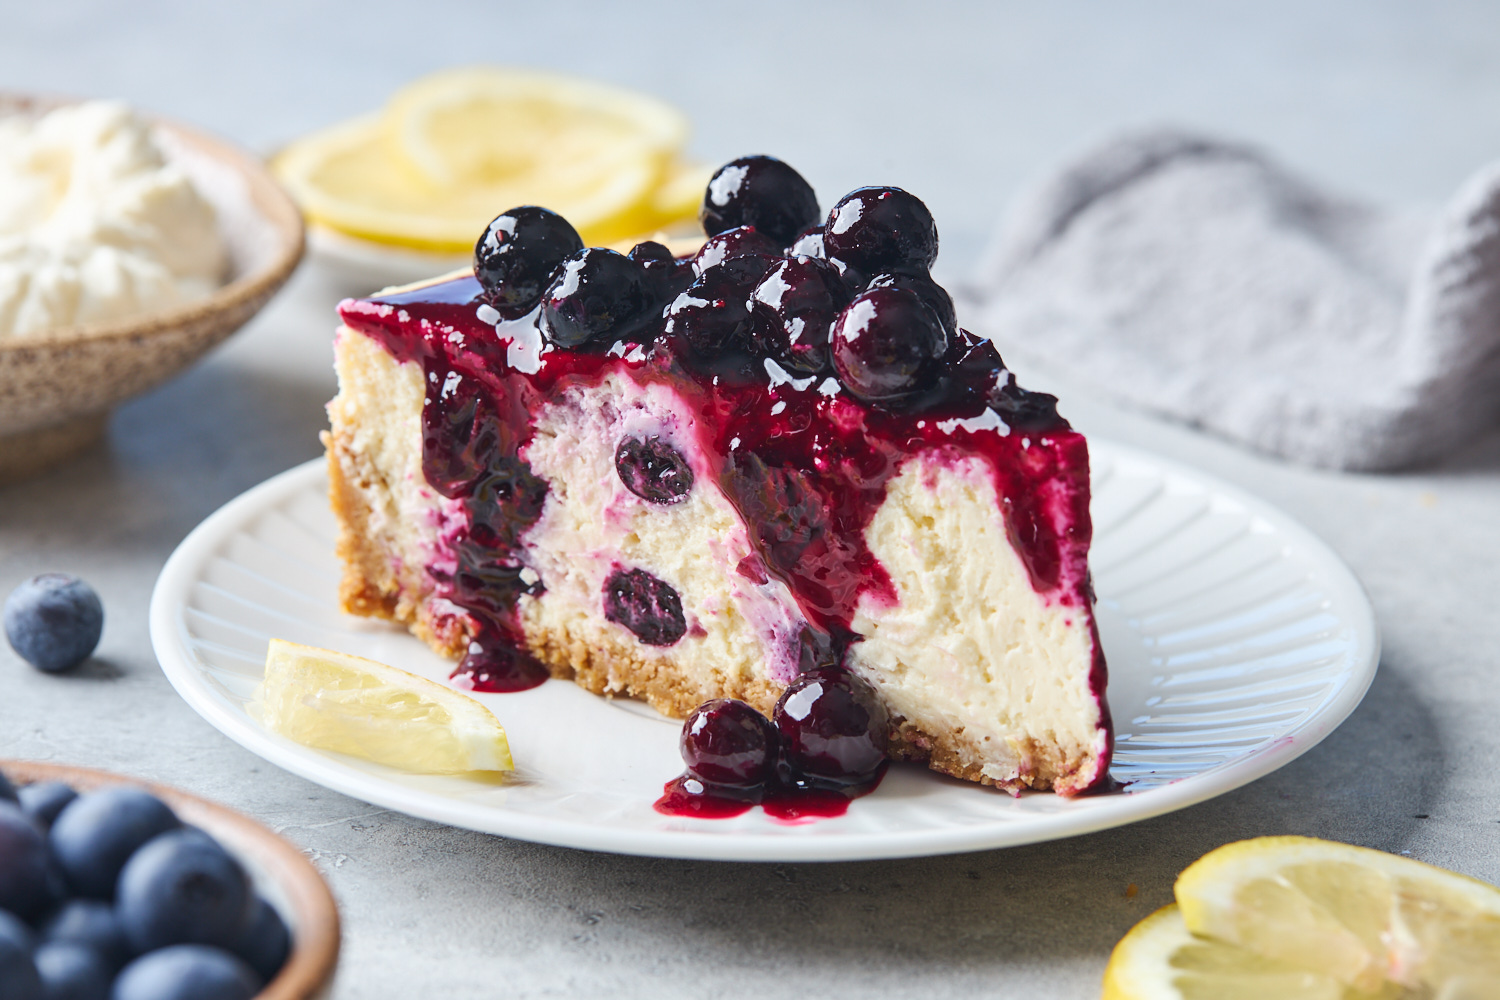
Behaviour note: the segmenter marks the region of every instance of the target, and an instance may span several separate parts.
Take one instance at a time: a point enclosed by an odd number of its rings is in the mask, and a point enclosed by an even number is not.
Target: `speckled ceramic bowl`
[[[158,139],[170,158],[181,165],[217,212],[229,249],[231,268],[227,282],[206,298],[157,313],[114,323],[60,329],[24,339],[0,338],[0,482],[24,477],[82,450],[102,435],[111,408],[167,380],[246,323],[286,281],[303,255],[304,237],[301,214],[257,158],[227,143],[173,122],[154,120]],[[38,114],[67,102],[59,99],[0,94],[0,115]]]
[[[81,792],[111,785],[130,784],[145,788],[169,804],[182,820],[207,831],[238,858],[250,873],[258,891],[278,910],[292,933],[293,949],[279,975],[259,993],[257,1000],[313,1000],[329,995],[338,959],[341,938],[339,914],[332,896],[319,873],[298,849],[254,821],[234,811],[167,786],[158,785],[99,770],[24,761],[0,760],[0,770],[17,786],[43,781],[61,781]]]

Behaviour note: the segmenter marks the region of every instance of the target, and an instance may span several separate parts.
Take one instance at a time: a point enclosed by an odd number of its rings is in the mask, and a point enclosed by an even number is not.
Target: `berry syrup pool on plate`
[[[665,815],[707,819],[734,818],[759,805],[776,821],[794,823],[843,815],[852,800],[876,790],[886,770],[885,743],[889,715],[871,687],[857,676],[836,668],[822,668],[804,674],[786,688],[769,721],[747,702],[718,698],[699,707],[685,721],[679,743],[687,772],[667,783],[654,808]]]

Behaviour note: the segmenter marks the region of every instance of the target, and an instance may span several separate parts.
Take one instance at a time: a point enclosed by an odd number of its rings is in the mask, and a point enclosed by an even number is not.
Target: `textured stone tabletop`
[[[323,404],[331,394],[331,307],[342,290],[309,265],[262,316],[185,376],[118,411],[105,446],[32,482],[0,488],[0,593],[44,569],[76,572],[99,588],[109,615],[98,657],[71,676],[41,676],[0,648],[0,755],[102,766],[172,783],[249,812],[300,845],[330,879],[347,923],[337,996],[795,996],[1094,997],[1110,947],[1132,923],[1168,900],[1178,870],[1229,839],[1301,832],[1400,852],[1500,882],[1500,433],[1474,443],[1441,467],[1397,476],[1340,475],[1282,466],[1197,434],[1061,392],[1064,413],[1084,430],[1178,458],[1247,488],[1299,518],[1346,559],[1372,596],[1386,648],[1370,694],[1340,729],[1290,766],[1234,793],[1153,821],[1053,844],[932,859],[825,865],[714,864],[588,854],[454,830],[353,801],[280,771],[224,738],[183,704],[155,665],[145,615],[155,575],[182,536],[224,502],[270,475],[318,454]],[[1259,140],[1322,180],[1382,200],[1437,203],[1500,148],[1500,8],[1485,4],[1116,3],[1084,5],[832,3],[682,4],[309,3],[181,4],[12,4],[0,42],[0,88],[112,96],[207,127],[261,151],[310,129],[377,106],[395,86],[427,70],[464,62],[509,61],[595,75],[675,99],[696,121],[695,153],[713,162],[751,151],[776,152],[804,171],[826,202],[859,183],[900,183],[928,200],[944,235],[943,275],[963,278],[1017,183],[1108,128],[1169,120]]]

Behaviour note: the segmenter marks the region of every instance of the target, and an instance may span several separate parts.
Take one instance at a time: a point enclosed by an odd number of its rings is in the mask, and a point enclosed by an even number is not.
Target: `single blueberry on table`
[[[38,782],[24,786],[18,790],[18,801],[23,811],[42,828],[48,828],[53,823],[60,811],[77,798],[77,793],[69,786],[61,782]]]
[[[98,899],[113,899],[120,871],[136,849],[159,834],[178,828],[182,824],[168,806],[148,792],[127,786],[115,786],[84,794],[63,809],[50,829],[51,849],[75,894]]]
[[[583,248],[583,242],[573,226],[555,212],[536,206],[522,206],[496,216],[476,244],[474,257],[476,277],[484,291],[484,299],[506,318],[513,319],[523,315],[536,305],[554,272],[564,259]]]
[[[232,948],[233,952],[241,958],[267,983],[274,979],[288,958],[291,948],[291,937],[288,929],[276,910],[262,898],[257,897],[253,905],[253,913]]]
[[[102,631],[104,612],[99,597],[87,583],[67,574],[45,573],[22,583],[6,599],[3,615],[6,638],[17,654],[40,671],[55,672],[70,669],[85,660],[96,648]]]
[[[46,839],[36,826],[14,803],[0,801],[0,909],[7,910],[24,919],[30,919],[42,913],[54,900],[53,888],[49,879],[50,860]]]
[[[136,959],[122,971],[114,983],[110,1000],[251,1000],[263,985],[255,972],[240,959],[224,950],[205,945],[177,945],[148,953]]]
[[[733,699],[715,699],[701,705],[685,720],[680,736],[679,747],[688,771],[694,776],[709,784],[746,787],[760,785],[772,777],[779,740],[778,733],[772,723],[746,702]]]
[[[115,904],[127,937],[137,954],[177,944],[207,944],[232,947],[249,916],[254,898],[246,872],[240,864],[211,837],[193,828],[165,832],[145,844],[131,856],[119,875]]]
[[[733,160],[718,169],[707,186],[700,216],[706,234],[710,236],[741,226],[754,226],[782,247],[791,244],[802,230],[818,221],[819,207],[814,190],[798,172],[781,160],[766,155],[753,155]]]
[[[111,904],[100,900],[84,899],[71,899],[64,903],[42,926],[41,933],[43,941],[82,945],[94,951],[109,963],[112,969],[119,969],[132,957],[133,952],[115,909]]]
[[[43,985],[46,1000],[108,1000],[114,970],[104,958],[86,946],[70,942],[45,942],[36,949],[32,958]]]
[[[19,801],[19,792],[4,774],[0,771],[0,801],[7,801],[15,803]]]

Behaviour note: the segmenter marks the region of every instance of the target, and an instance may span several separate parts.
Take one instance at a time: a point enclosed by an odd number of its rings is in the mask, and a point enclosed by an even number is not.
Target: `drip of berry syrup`
[[[886,772],[884,764],[872,779],[859,783],[825,787],[771,783],[771,787],[745,789],[708,784],[689,774],[681,775],[664,784],[664,794],[653,804],[656,811],[668,816],[704,819],[729,819],[745,814],[759,804],[773,820],[788,824],[800,824],[817,819],[834,818],[845,814],[853,800],[872,793],[880,784]]]

